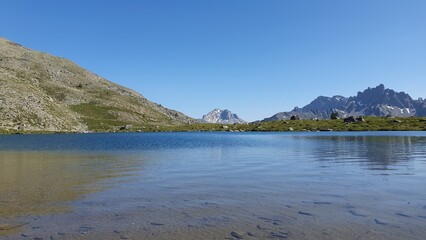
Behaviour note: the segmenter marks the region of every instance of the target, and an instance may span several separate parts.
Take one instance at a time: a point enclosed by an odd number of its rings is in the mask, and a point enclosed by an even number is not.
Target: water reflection
[[[110,186],[103,181],[104,184],[98,184],[103,180],[111,178],[123,177],[123,178],[131,176],[135,170],[137,165],[143,164],[142,157],[138,155],[138,160],[136,163],[136,158],[128,155],[124,159],[118,155],[70,153],[60,152],[61,153],[43,152],[27,152],[0,152],[0,218],[4,217],[19,216],[33,214],[42,214],[64,212],[71,210],[67,202],[82,198],[84,194],[100,191]]]
[[[330,161],[338,163],[346,163],[355,162],[360,164],[371,170],[392,170],[397,166],[406,166],[412,160],[418,156],[424,157],[426,152],[425,145],[425,137],[401,136],[352,136],[338,135],[336,136],[310,136],[309,139],[315,142],[312,149],[312,155],[321,161]]]
[[[177,238],[182,239],[229,238],[236,229],[252,233],[259,239],[275,238],[284,227],[298,239],[309,239],[321,236],[326,239],[361,239],[365,231],[373,232],[381,228],[388,234],[380,239],[409,239],[418,239],[426,234],[424,228],[424,180],[426,169],[426,134],[415,136],[404,133],[387,136],[375,133],[168,133],[164,134],[112,134],[12,136],[0,137],[0,235],[6,239],[20,239],[22,235],[46,239],[59,235],[65,239],[164,239]],[[340,235],[324,235],[324,229],[328,229]]]

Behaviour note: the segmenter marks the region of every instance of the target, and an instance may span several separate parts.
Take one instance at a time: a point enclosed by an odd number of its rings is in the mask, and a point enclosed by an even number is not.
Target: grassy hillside
[[[194,120],[178,112],[163,107],[148,100],[138,93],[109,81],[80,67],[69,60],[29,49],[0,37],[0,128],[2,132],[25,131],[59,131],[63,132],[96,131],[112,131],[126,125],[131,125],[135,128],[148,128],[159,126],[166,127],[190,123]]]

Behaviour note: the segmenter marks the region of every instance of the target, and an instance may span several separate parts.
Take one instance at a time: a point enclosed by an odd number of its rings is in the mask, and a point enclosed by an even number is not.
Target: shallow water
[[[111,134],[25,135],[0,136],[0,239],[239,239],[423,239],[426,234],[426,132],[359,132],[355,133],[145,133]]]

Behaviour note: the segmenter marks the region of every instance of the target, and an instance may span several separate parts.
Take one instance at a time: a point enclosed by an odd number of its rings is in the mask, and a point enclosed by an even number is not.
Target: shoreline
[[[146,126],[110,126],[103,129],[90,129],[86,131],[56,131],[34,130],[0,129],[0,135],[25,134],[64,134],[87,133],[99,133],[148,132],[319,132],[330,131],[341,132],[364,131],[426,131],[426,117],[395,118],[381,117],[365,117],[365,121],[353,122],[346,122],[342,119],[338,119],[332,120],[328,119],[318,120],[283,120],[268,122],[253,122],[245,124],[226,124],[204,123],[199,123],[171,126],[156,126],[152,125]]]

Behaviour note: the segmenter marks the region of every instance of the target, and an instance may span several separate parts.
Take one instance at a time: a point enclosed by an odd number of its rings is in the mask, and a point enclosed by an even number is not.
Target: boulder
[[[345,123],[351,123],[356,122],[355,118],[353,116],[349,116],[349,117],[343,119]]]
[[[292,115],[290,118],[290,120],[300,120],[300,116],[298,115]]]
[[[129,130],[134,126],[130,125],[124,125],[126,126],[122,126],[118,129],[121,130]]]
[[[359,122],[366,122],[366,120],[361,116],[360,116],[356,118],[356,121]]]
[[[25,124],[19,124],[15,126],[14,125],[14,129],[18,131],[23,131],[25,128]]]

